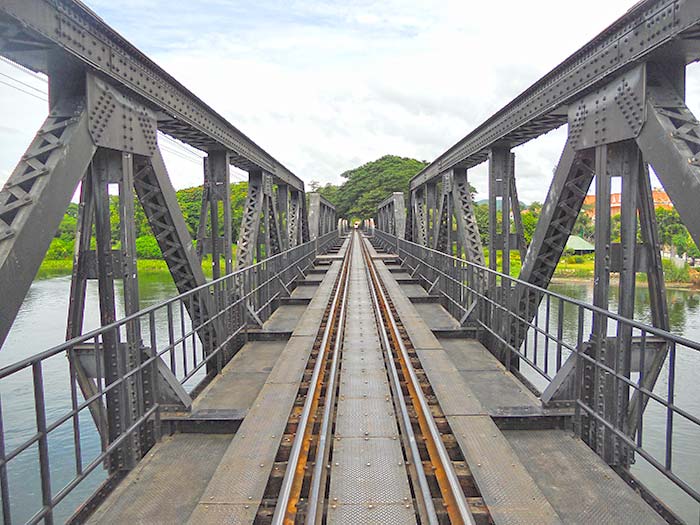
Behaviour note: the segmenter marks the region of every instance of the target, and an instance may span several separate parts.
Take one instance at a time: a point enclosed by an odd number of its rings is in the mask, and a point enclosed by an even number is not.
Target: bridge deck
[[[543,410],[538,399],[477,340],[463,337],[456,322],[439,303],[429,300],[429,294],[398,269],[394,257],[371,250],[380,277],[417,355],[494,523],[663,523],[660,517],[592,451],[561,426],[560,414]],[[223,523],[252,523],[260,506],[265,506],[265,490],[276,469],[281,441],[288,431],[288,416],[296,410],[295,399],[341,264],[344,249],[317,262],[319,272],[309,273],[307,280],[321,282],[299,286],[291,297],[311,299],[308,304],[283,304],[261,329],[274,339],[249,341],[216,379],[200,395],[191,413],[207,415],[227,414],[239,422],[229,432],[214,434],[216,427],[201,426],[197,435],[180,431],[160,442],[134,472],[130,473],[92,517],[93,523]],[[400,476],[386,485],[387,468],[378,460],[401,459],[395,435],[393,407],[383,411],[388,389],[361,258],[356,251],[350,276],[350,301],[337,414],[333,464],[330,477],[329,523],[356,523],[347,510],[367,509],[381,500],[384,489],[394,488],[396,509],[407,509],[401,487],[406,488],[405,469],[395,471]],[[366,493],[358,490],[358,482],[381,478],[384,484]],[[409,497],[408,520],[415,520]],[[377,518],[366,523],[393,522]]]

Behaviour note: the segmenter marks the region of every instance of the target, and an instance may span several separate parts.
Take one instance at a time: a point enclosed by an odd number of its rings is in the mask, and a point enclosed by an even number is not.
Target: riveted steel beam
[[[406,211],[402,192],[394,192],[378,204],[378,211],[383,215],[383,225],[381,228],[388,232],[401,238],[405,238],[407,221]]]
[[[211,151],[204,161],[204,181],[200,214],[200,222],[198,227],[196,251],[200,261],[204,254],[211,253],[212,259],[213,279],[221,277],[221,256],[224,256],[224,271],[226,275],[233,270],[232,259],[231,206],[230,197],[230,180],[229,157],[228,153],[224,151]],[[223,224],[219,224],[219,211],[221,207]]]
[[[71,98],[55,104],[20,161],[0,192],[0,287],[3,291],[3,299],[0,303],[0,345],[2,345],[58,227],[82,176],[86,171],[96,150],[89,131],[87,109],[83,100]]]
[[[696,244],[700,246],[700,207],[697,202],[700,197],[700,123],[684,102],[684,93],[679,90],[659,67],[648,67],[648,73],[646,110],[648,118],[636,140],[646,160],[651,164]]]
[[[316,191],[308,194],[309,199],[308,220],[308,228],[310,241],[315,239],[337,228],[337,224],[335,206]]]
[[[207,151],[224,149],[231,152],[230,162],[243,170],[261,169],[273,175],[276,180],[303,191],[304,185],[300,179],[263,149],[192,93],[109,26],[81,2],[74,0],[10,0],[0,3],[0,27],[4,27],[1,54],[33,70],[49,74],[54,59],[70,60],[87,70],[98,72],[107,82],[129,92],[150,108],[158,112],[158,129],[196,148]]]
[[[455,166],[470,168],[486,160],[489,151],[495,144],[504,141],[515,147],[562,125],[567,121],[567,106],[607,83],[613,77],[636,64],[661,56],[667,61],[672,57],[686,65],[700,58],[700,49],[695,38],[700,22],[700,4],[693,0],[647,0],[639,2],[619,19],[469,134],[441,155],[410,181],[411,190],[440,177],[443,172]]]

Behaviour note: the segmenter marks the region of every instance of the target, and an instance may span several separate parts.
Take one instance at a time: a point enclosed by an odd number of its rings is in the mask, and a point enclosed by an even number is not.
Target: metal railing
[[[47,350],[0,369],[0,492],[3,524],[65,521],[98,490],[119,480],[160,437],[160,418],[166,396],[160,387],[194,397],[212,376],[216,374],[245,342],[245,333],[251,325],[264,322],[271,315],[276,300],[289,294],[296,279],[302,279],[318,253],[323,253],[338,237],[338,231],[332,232],[225,276]]]
[[[479,327],[484,345],[546,403],[574,406],[574,430],[604,459],[624,474],[635,460],[641,458],[631,470],[655,490],[637,484],[641,491],[653,500],[654,491],[669,481],[675,486],[674,509],[693,507],[700,511],[700,479],[698,475],[697,445],[700,441],[700,415],[692,401],[700,394],[699,383],[692,373],[679,374],[678,362],[700,364],[700,343],[551,291],[375,229],[374,236],[380,246],[397,255],[407,269],[434,295],[439,295],[445,308],[458,320]],[[695,443],[695,450],[678,457],[678,439],[686,443]],[[611,359],[621,348],[629,356],[627,366]],[[679,400],[678,393],[683,392],[683,402]]]

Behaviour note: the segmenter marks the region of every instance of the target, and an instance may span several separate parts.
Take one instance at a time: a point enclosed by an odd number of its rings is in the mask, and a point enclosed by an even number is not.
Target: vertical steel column
[[[527,251],[527,244],[525,238],[519,199],[517,191],[517,185],[515,179],[515,154],[511,154],[511,162],[510,185],[509,192],[515,230],[517,245],[521,258],[521,263],[524,262]]]
[[[510,269],[509,212],[509,177],[511,173],[511,155],[510,148],[505,146],[493,147],[489,154],[489,268],[495,271],[499,270],[497,262],[499,249],[502,255],[501,269],[502,273],[509,273]],[[502,279],[498,290],[496,274],[490,273],[487,280],[488,292],[499,304],[510,305],[510,282],[506,279]],[[503,339],[508,340],[510,336],[510,319],[502,313],[500,309],[492,308],[490,321],[492,326],[496,328]],[[512,357],[512,352],[494,339],[491,345],[491,350],[508,369],[518,368],[518,360]],[[499,203],[501,210],[501,226],[497,225]]]
[[[608,156],[608,145],[595,147],[595,174],[596,202],[594,291],[592,304],[607,311],[609,304],[609,288],[611,261],[611,214],[610,209],[611,181]],[[582,391],[584,402],[607,420],[613,421],[614,390],[608,374],[596,367],[584,365]],[[605,314],[593,313],[591,341],[588,350],[589,354],[600,363],[615,368],[615,363],[611,361],[608,352],[607,336],[608,318]],[[582,424],[582,437],[605,461],[612,462],[613,458],[610,441],[605,427],[597,423],[589,417],[584,417]]]
[[[92,234],[94,211],[93,178],[89,171],[81,183],[81,190],[75,240],[71,281],[68,308],[68,316],[66,332],[66,341],[82,335],[88,275],[88,263]],[[69,356],[76,377],[76,381],[85,399],[91,398],[97,395],[99,391],[96,383],[89,375],[75,355],[71,352]],[[103,399],[98,398],[88,406],[103,443],[106,447],[108,437],[108,424],[107,415]]]
[[[292,247],[296,246],[302,242],[302,230],[301,226],[302,220],[301,215],[303,211],[303,207],[302,203],[304,196],[302,192],[292,189],[289,198],[289,206],[287,220],[288,247]]]
[[[668,307],[661,255],[661,251],[655,214],[653,196],[649,176],[648,166],[640,156],[640,163],[639,198],[638,202],[640,229],[643,246],[647,256],[647,279],[649,291],[652,325],[667,331],[670,330]],[[643,374],[642,387],[652,391],[662,369],[668,353],[668,346],[664,345],[655,352],[652,359],[646,359]],[[648,396],[640,396],[639,390],[635,390],[630,401],[628,413],[629,429],[629,435],[634,435],[639,421],[639,413],[644,410],[649,400]]]
[[[427,246],[431,247],[435,247],[435,230],[437,221],[436,217],[437,211],[437,183],[430,182],[425,185],[426,201],[426,210],[425,221]]]
[[[221,256],[224,256],[224,270],[226,274],[232,272],[232,242],[230,188],[230,161],[228,152],[221,150],[215,150],[208,153],[208,157],[204,159],[205,169],[205,183],[202,208],[204,212],[200,217],[200,226],[198,236],[197,252],[200,257],[206,253],[212,253],[213,279],[221,277]],[[210,236],[206,236],[207,210],[209,210]],[[223,225],[219,224],[219,208],[223,208],[222,213]]]
[[[616,170],[621,174],[621,226],[620,230],[621,246],[621,261],[619,285],[619,298],[618,313],[625,318],[634,319],[636,273],[637,219],[640,171],[640,154],[637,146],[632,140],[615,145],[618,157]],[[620,374],[629,379],[631,374],[632,338],[632,326],[618,323],[617,330],[616,359],[615,368]],[[615,408],[616,415],[615,422],[617,428],[622,429],[629,435],[630,430],[628,417],[629,399],[629,386],[622,381],[616,379],[615,386],[616,399]],[[618,437],[614,441],[614,462],[619,465],[628,466],[631,459],[629,449]]]
[[[462,168],[455,168],[453,171],[453,201],[455,209],[455,214],[457,230],[457,237],[468,261],[483,265],[484,263],[484,256],[480,233],[476,222],[470,189],[467,177],[467,170]]]
[[[94,198],[96,254],[100,309],[100,319],[103,327],[116,321],[116,305],[114,289],[115,268],[111,244],[111,231],[108,187],[109,181],[108,159],[105,150],[99,150],[93,161],[91,172]],[[110,388],[106,395],[108,424],[108,439],[110,443],[118,439],[131,423],[130,385],[126,382],[110,387],[114,383],[124,377],[127,370],[127,358],[121,348],[119,332],[114,330],[103,333],[102,339],[102,349],[104,364],[105,388]],[[132,434],[117,449],[114,455],[110,457],[109,466],[110,471],[129,470],[135,465],[139,447],[136,434]]]
[[[237,260],[236,267],[241,268],[252,265],[254,261],[259,244],[258,239],[260,227],[260,220],[263,210],[263,174],[260,170],[249,171],[248,195],[247,195],[239,236],[237,252]]]
[[[278,223],[278,227],[281,234],[282,251],[286,251],[290,247],[289,242],[288,228],[289,228],[289,186],[281,183],[277,185],[277,203]]]
[[[308,213],[309,229],[309,233],[310,239],[317,239],[322,232],[319,231],[320,225],[321,224],[322,210],[320,194],[314,192],[309,194],[309,209]]]
[[[508,233],[509,229],[509,217],[504,216],[510,209],[508,204],[509,178],[511,171],[510,162],[511,158],[510,147],[494,147],[489,154],[489,269],[498,270],[497,261],[497,251],[502,250],[502,265],[509,266],[509,254],[505,252],[509,247]],[[497,222],[499,203],[501,209],[502,223],[500,229]],[[495,276],[490,275],[489,287],[495,286]]]
[[[125,315],[129,316],[140,310],[137,267],[135,219],[134,168],[134,159],[131,153],[123,152],[110,155],[110,169],[116,172],[111,178],[119,180],[119,203],[121,254],[121,278],[123,283]],[[129,403],[130,421],[138,420],[156,402],[151,368],[147,372],[140,368],[144,358],[140,319],[135,319],[126,324],[126,361],[127,371],[139,370],[126,381],[127,395]],[[140,436],[134,436],[134,460],[138,460],[155,442],[151,427],[147,430],[145,426],[140,429]]]
[[[414,220],[413,235],[412,241],[424,246],[428,246],[428,210],[426,210],[426,196],[427,190],[425,185],[412,192],[414,211],[413,216]]]
[[[394,227],[394,234],[399,238],[404,239],[406,232],[406,212],[403,194],[402,192],[394,192],[391,196]]]

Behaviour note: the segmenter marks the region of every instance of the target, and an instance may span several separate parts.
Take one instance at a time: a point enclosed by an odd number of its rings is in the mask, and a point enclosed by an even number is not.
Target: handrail
[[[271,315],[275,301],[288,294],[295,280],[300,279],[315,257],[338,239],[338,230],[314,239],[166,300],[0,369],[0,492],[3,523],[23,521],[34,523],[42,519],[49,523],[68,516],[55,516],[57,504],[63,509],[83,503],[74,488],[96,479],[96,465],[101,464],[108,469],[107,480],[114,480],[134,466],[160,438],[160,414],[167,407],[183,410],[244,343],[251,322],[262,323]],[[9,495],[16,486],[17,469],[23,468],[21,457],[34,454],[35,449],[39,456],[40,506],[9,506]],[[215,309],[204,316],[187,316],[198,293],[208,296]],[[36,418],[16,418],[19,407],[33,406]],[[50,448],[55,438],[69,442],[73,441],[72,450]],[[96,456],[86,452],[85,444],[100,443]],[[60,473],[61,483],[51,479],[51,470]],[[82,391],[78,390],[78,373],[83,374]],[[49,380],[53,388],[47,393],[45,385]],[[210,337],[216,333],[221,339]]]

